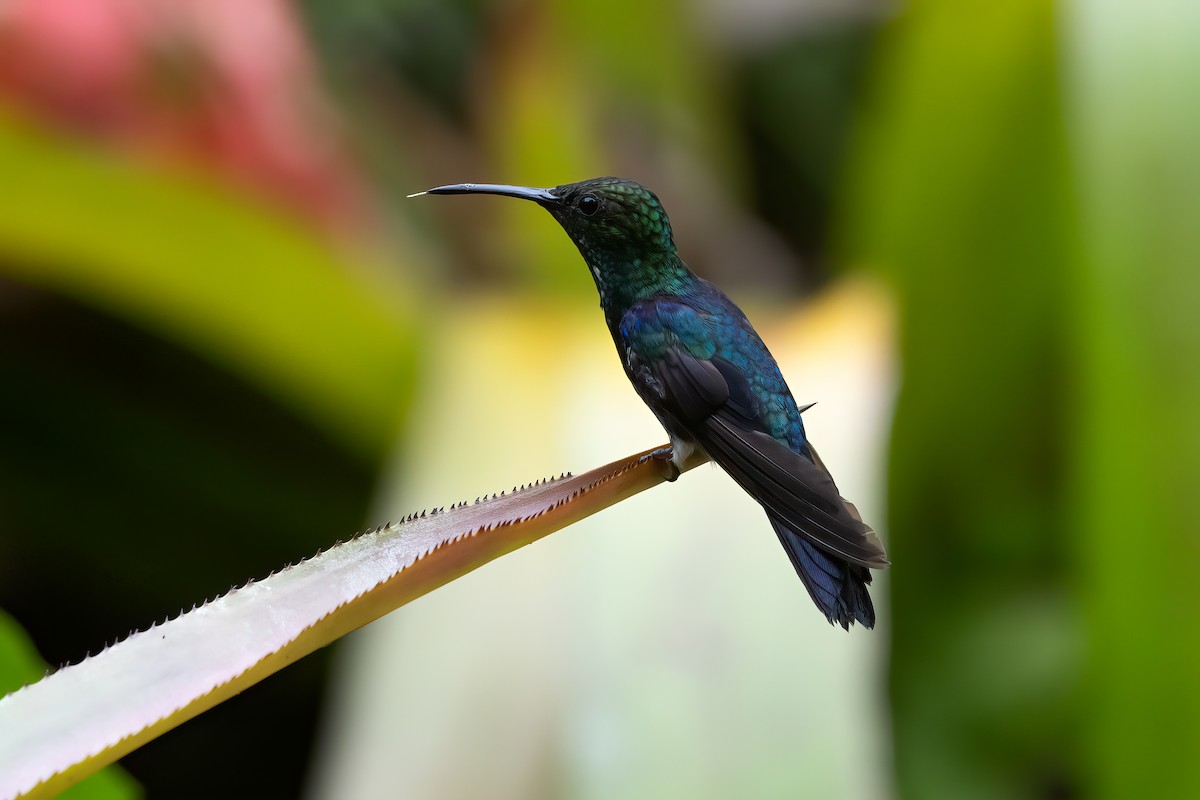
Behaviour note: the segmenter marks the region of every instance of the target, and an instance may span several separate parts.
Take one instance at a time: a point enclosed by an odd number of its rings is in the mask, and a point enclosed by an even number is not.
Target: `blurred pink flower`
[[[362,221],[365,194],[336,135],[334,120],[320,89],[313,60],[291,5],[281,0],[0,0],[0,100],[74,133],[169,161],[197,166],[233,180],[237,184],[337,229],[356,228]]]

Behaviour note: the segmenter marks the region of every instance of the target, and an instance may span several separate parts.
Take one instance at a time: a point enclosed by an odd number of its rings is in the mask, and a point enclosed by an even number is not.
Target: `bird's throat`
[[[610,322],[617,320],[633,305],[656,295],[673,295],[684,294],[697,278],[676,254],[634,255],[584,251],[580,248],[599,293],[601,306]]]

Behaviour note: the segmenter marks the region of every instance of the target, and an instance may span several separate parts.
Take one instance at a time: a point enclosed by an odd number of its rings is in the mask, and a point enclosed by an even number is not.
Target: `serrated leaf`
[[[565,476],[471,503],[423,513],[369,532],[161,624],[134,635],[99,654],[0,699],[0,797],[51,795],[297,660],[406,603],[486,563],[669,478],[667,464],[650,450],[578,476]],[[688,469],[704,461],[695,458]]]

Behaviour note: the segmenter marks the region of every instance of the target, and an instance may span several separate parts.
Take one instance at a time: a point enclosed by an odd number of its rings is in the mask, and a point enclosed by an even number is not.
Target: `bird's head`
[[[644,186],[629,180],[613,177],[601,177],[547,189],[491,184],[461,184],[442,186],[417,194],[491,194],[534,201],[550,212],[578,247],[595,279],[603,302],[616,301],[618,305],[625,304],[687,277],[691,274],[678,258],[668,217],[656,195]]]
[[[547,189],[491,184],[461,184],[442,186],[417,194],[490,194],[532,200],[548,210],[590,261],[592,255],[629,255],[674,254],[675,248],[669,219],[656,195],[649,189],[633,181],[614,177],[601,177]]]

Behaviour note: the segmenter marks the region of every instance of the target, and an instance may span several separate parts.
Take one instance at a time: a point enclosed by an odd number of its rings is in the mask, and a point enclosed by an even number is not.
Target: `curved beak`
[[[557,204],[560,200],[551,189],[492,184],[479,184],[465,183],[437,187],[407,196],[414,197],[429,194],[469,194],[474,193],[498,195],[534,201],[542,205]]]

